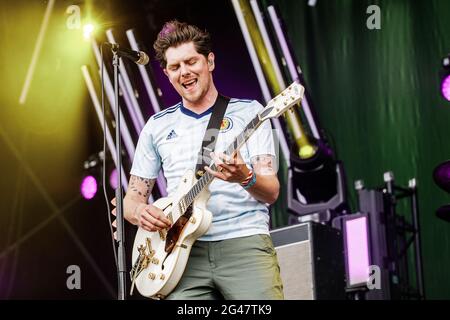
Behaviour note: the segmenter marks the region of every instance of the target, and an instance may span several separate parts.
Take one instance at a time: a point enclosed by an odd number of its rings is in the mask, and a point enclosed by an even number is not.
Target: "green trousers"
[[[272,241],[269,235],[260,234],[251,236],[217,241],[195,241],[184,273],[176,288],[166,299],[188,299],[209,300],[216,299],[239,300],[268,300],[283,299],[283,289],[277,257]]]

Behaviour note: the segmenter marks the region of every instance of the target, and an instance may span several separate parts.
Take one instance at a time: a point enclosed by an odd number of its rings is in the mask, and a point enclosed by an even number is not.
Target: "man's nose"
[[[185,77],[186,76],[190,74],[190,70],[189,69],[185,64],[182,64],[180,67],[181,71],[181,75]]]

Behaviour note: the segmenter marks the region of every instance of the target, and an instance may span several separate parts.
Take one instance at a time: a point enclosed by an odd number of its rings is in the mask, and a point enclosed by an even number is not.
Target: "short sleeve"
[[[161,168],[161,159],[157,151],[151,131],[151,119],[149,121],[140,134],[134,157],[132,167],[130,173],[140,177],[149,179],[153,179],[157,177]]]

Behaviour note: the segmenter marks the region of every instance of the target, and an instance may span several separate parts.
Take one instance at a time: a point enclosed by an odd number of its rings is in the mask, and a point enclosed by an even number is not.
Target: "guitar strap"
[[[201,148],[198,155],[197,163],[195,171],[197,180],[204,174],[204,166],[209,166],[210,162],[211,162],[210,153],[214,151],[215,146],[222,121],[229,102],[230,98],[219,94],[213,106],[212,112],[203,140]]]

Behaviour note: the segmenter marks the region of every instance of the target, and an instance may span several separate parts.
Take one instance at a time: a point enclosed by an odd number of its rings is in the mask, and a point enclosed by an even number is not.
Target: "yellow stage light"
[[[83,26],[83,35],[86,40],[89,40],[94,32],[95,28],[94,24],[90,23],[88,23]]]

